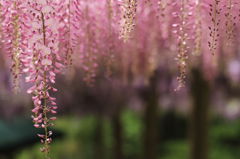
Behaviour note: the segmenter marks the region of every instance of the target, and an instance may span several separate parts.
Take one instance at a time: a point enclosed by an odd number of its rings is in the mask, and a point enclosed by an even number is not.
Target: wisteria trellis
[[[11,68],[13,85],[13,89],[16,93],[20,90],[19,82],[20,76],[25,77],[26,81],[32,83],[32,87],[26,91],[31,94],[34,105],[32,117],[36,128],[43,128],[46,134],[38,134],[44,146],[41,149],[48,159],[49,148],[52,133],[48,128],[53,125],[52,121],[56,119],[55,115],[57,110],[56,98],[52,97],[52,92],[58,91],[54,86],[56,74],[65,72],[66,76],[72,67],[80,67],[85,73],[84,79],[88,84],[93,85],[102,59],[105,58],[107,74],[110,74],[112,65],[118,64],[124,75],[127,75],[129,70],[136,76],[143,76],[147,79],[157,66],[164,61],[166,56],[177,60],[179,74],[177,78],[178,84],[177,90],[184,86],[188,67],[196,64],[191,62],[190,58],[197,58],[205,69],[208,75],[213,72],[216,60],[220,56],[219,52],[223,51],[228,54],[237,55],[239,40],[238,38],[240,26],[240,2],[237,0],[0,0],[0,32],[2,53],[11,61]],[[122,60],[116,60],[117,57]]]

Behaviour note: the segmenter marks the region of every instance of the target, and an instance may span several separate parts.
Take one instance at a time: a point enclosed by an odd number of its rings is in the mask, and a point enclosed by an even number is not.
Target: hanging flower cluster
[[[211,18],[212,25],[210,27],[209,25],[210,35],[211,40],[208,42],[209,46],[210,49],[213,55],[215,54],[218,44],[218,39],[220,35],[219,30],[220,20],[220,16],[219,16],[221,12],[220,4],[220,0],[213,0],[215,1],[211,4],[209,4],[210,8],[210,10],[209,14]]]
[[[49,145],[52,141],[51,137],[52,133],[48,128],[54,124],[51,122],[57,118],[53,116],[56,112],[57,107],[56,105],[55,98],[51,96],[51,92],[58,91],[52,86],[55,82],[56,73],[59,73],[62,68],[62,64],[60,63],[62,60],[58,53],[59,40],[59,27],[58,20],[56,14],[55,8],[53,8],[59,4],[52,2],[43,0],[41,1],[27,1],[28,9],[27,16],[25,16],[27,24],[29,25],[29,29],[26,33],[28,40],[28,48],[24,61],[24,65],[25,67],[24,72],[27,73],[26,81],[35,84],[26,92],[32,94],[32,98],[34,103],[34,109],[31,111],[35,114],[32,117],[35,124],[33,125],[37,128],[42,128],[45,130],[45,134],[41,134],[37,135],[41,138],[41,142],[45,145],[41,149],[47,156],[49,152]]]
[[[172,3],[170,0],[158,0],[158,6],[157,11],[158,9],[158,14],[157,16],[159,17],[160,25],[159,23],[161,30],[162,34],[162,38],[163,38],[167,39],[169,36],[169,24],[171,19],[170,17],[172,16],[170,10]]]
[[[23,14],[23,4],[18,1],[3,1],[2,6],[3,6],[2,11],[2,17],[3,15],[2,24],[2,41],[4,44],[4,50],[8,55],[11,59],[11,68],[13,85],[13,89],[16,94],[19,90],[19,79],[22,72],[22,66],[23,53],[26,48],[26,43],[25,39],[26,39],[25,35],[23,33],[25,26],[22,20]]]
[[[234,43],[234,39],[236,35],[235,34],[237,15],[233,13],[236,13],[237,11],[235,10],[237,3],[233,0],[228,0],[224,6],[226,8],[225,10],[225,14],[224,12],[226,20],[225,23],[226,30],[227,44],[231,46],[232,43]]]
[[[202,48],[201,50],[202,44],[202,18],[204,18],[200,15],[202,15],[202,7],[200,2],[199,4],[199,0],[197,0],[195,1],[195,5],[194,9],[195,13],[194,15],[195,17],[194,26],[195,32],[194,39],[195,37],[194,42],[194,46],[193,55],[199,56],[201,54]]]
[[[186,69],[188,61],[187,61],[189,57],[189,49],[190,49],[188,40],[189,41],[190,39],[189,34],[189,30],[192,26],[190,19],[192,15],[192,11],[191,4],[188,0],[181,0],[179,7],[179,11],[178,12],[174,12],[173,15],[175,17],[178,19],[179,23],[173,24],[172,25],[172,26],[177,29],[173,31],[176,33],[178,42],[178,53],[177,58],[179,70],[179,74],[180,74],[177,78],[179,84],[176,90],[178,90],[184,86],[186,75]],[[177,5],[178,5],[178,3],[174,4]]]
[[[73,46],[72,42],[74,41],[72,38],[73,34],[72,31],[74,31],[72,27],[73,23],[73,16],[72,12],[73,8],[72,3],[74,1],[70,0],[66,1],[64,0],[60,0],[59,5],[59,7],[56,7],[56,11],[57,17],[59,20],[60,25],[59,28],[59,38],[60,44],[59,46],[62,53],[63,51],[63,56],[65,60],[64,63],[67,68],[69,68],[72,66],[73,62]],[[76,13],[78,13],[77,11]]]
[[[135,24],[135,19],[137,8],[137,0],[122,0],[121,4],[122,14],[122,18],[121,23],[122,29],[120,33],[120,38],[121,38],[125,41],[127,41],[131,36],[131,34],[134,28]]]

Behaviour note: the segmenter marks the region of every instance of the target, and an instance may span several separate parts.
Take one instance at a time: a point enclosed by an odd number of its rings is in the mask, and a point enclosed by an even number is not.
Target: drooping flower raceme
[[[181,0],[178,5],[178,3],[174,4],[179,7],[179,11],[178,12],[174,12],[173,15],[179,22],[172,25],[175,28],[177,28],[175,34],[176,32],[178,43],[178,53],[177,58],[179,70],[179,75],[177,79],[179,83],[177,90],[184,86],[186,75],[186,69],[188,61],[187,61],[189,57],[189,40],[189,31],[191,27],[191,21],[189,21],[190,17],[191,15],[192,17],[192,9],[191,4],[189,1],[185,0]]]
[[[121,38],[125,41],[126,41],[130,38],[135,25],[135,19],[137,8],[137,0],[122,0],[120,6],[121,4],[122,14],[122,18],[120,22],[121,28],[122,28],[120,34],[120,38]]]
[[[220,35],[219,31],[220,21],[220,15],[222,8],[221,10],[220,4],[220,0],[214,0],[212,4],[209,4],[210,8],[210,10],[209,15],[211,16],[211,20],[212,24],[213,25],[209,26],[210,34],[210,38],[211,38],[209,42],[208,43],[210,49],[213,55],[214,55],[216,51],[218,46],[218,41],[220,40],[218,40]]]
[[[59,36],[60,34],[59,41],[60,42],[59,46],[62,53],[63,51],[64,63],[68,69],[68,71],[70,71],[69,68],[71,68],[73,61],[72,57],[73,55],[73,30],[74,32],[73,25],[74,25],[73,20],[73,11],[76,12],[73,6],[72,7],[74,0],[60,0],[58,6],[56,6],[56,11],[57,17],[59,20]]]
[[[22,66],[23,52],[25,51],[26,47],[26,38],[23,32],[25,28],[25,26],[23,22],[23,10],[24,6],[21,2],[16,0],[11,0],[13,1],[2,1],[2,6],[4,6],[1,11],[4,16],[2,23],[2,36],[3,40],[2,41],[4,44],[4,50],[8,55],[11,59],[11,68],[13,85],[13,89],[16,94],[19,90],[19,79],[22,72]]]
[[[32,82],[33,86],[26,92],[32,94],[32,98],[34,103],[34,109],[31,111],[35,114],[32,117],[35,124],[33,125],[37,128],[42,128],[45,130],[45,134],[41,134],[37,135],[41,138],[41,142],[45,145],[41,149],[47,156],[49,152],[49,145],[52,141],[51,137],[52,133],[48,128],[53,125],[52,120],[55,120],[54,114],[56,114],[56,110],[57,108],[55,100],[57,100],[50,94],[53,92],[58,90],[52,86],[55,82],[56,73],[59,73],[62,66],[60,62],[62,60],[58,53],[59,37],[59,26],[58,21],[54,7],[57,6],[57,3],[43,0],[39,1],[28,1],[28,7],[27,16],[25,16],[29,28],[26,33],[28,38],[28,50],[27,50],[24,63],[25,67],[24,71],[29,75],[25,78],[27,82]]]
[[[93,86],[94,84],[95,79],[98,65],[97,61],[100,53],[99,44],[98,46],[100,30],[97,26],[97,22],[98,20],[95,14],[97,14],[99,10],[100,11],[97,7],[99,6],[98,2],[96,2],[92,0],[87,0],[89,1],[76,1],[75,4],[74,8],[75,14],[73,17],[74,24],[73,27],[75,31],[73,37],[75,39],[74,50],[79,56],[79,66],[82,70],[84,75],[83,79],[89,86]],[[104,3],[99,3],[102,4]]]

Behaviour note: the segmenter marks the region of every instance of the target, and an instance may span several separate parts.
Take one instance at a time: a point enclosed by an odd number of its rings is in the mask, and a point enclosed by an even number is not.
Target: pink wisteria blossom
[[[53,85],[55,82],[56,74],[59,73],[62,68],[60,63],[62,62],[62,58],[59,54],[59,20],[57,17],[55,6],[58,6],[58,3],[54,2],[47,1],[41,0],[43,1],[28,1],[26,5],[28,9],[25,17],[25,21],[29,26],[28,30],[25,33],[28,39],[28,49],[25,56],[24,67],[26,68],[25,73],[27,74],[26,79],[27,82],[32,82],[33,86],[29,88],[27,92],[32,94],[33,104],[34,102],[34,107],[32,111],[34,113],[33,118],[35,128],[42,128],[45,130],[45,134],[41,135],[41,142],[45,145],[41,149],[47,156],[49,152],[49,145],[52,140],[51,138],[51,134],[48,129],[49,127],[53,125],[52,121],[55,120],[55,117],[50,117],[57,113],[56,112],[57,107],[55,101],[56,99],[51,96],[52,92],[56,91]]]
[[[1,29],[2,33],[2,42],[4,45],[4,50],[8,56],[12,59],[11,66],[11,67],[13,86],[14,91],[17,92],[19,91],[19,82],[20,76],[22,73],[24,53],[26,49],[27,45],[26,41],[26,37],[24,33],[24,30],[26,30],[23,17],[24,15],[24,8],[23,4],[19,1],[2,1],[2,11],[1,13],[3,18],[0,20],[2,20],[1,25],[2,25]]]
[[[57,74],[62,73],[69,77],[72,69],[80,69],[83,73],[82,79],[90,85],[94,86],[95,79],[104,72],[109,79],[114,71],[119,72],[121,78],[127,83],[143,77],[146,83],[159,66],[168,66],[176,75],[176,91],[183,87],[187,80],[189,68],[194,67],[203,68],[206,78],[213,78],[218,67],[219,61],[223,63],[237,56],[239,41],[239,35],[240,5],[238,0],[135,0],[8,0],[1,0],[0,23],[1,43],[5,57],[9,56],[14,90],[20,90],[19,82],[20,76],[25,77],[26,82],[33,84],[26,92],[31,94],[34,106],[32,110],[34,126],[45,130],[45,134],[38,134],[44,146],[41,150],[48,156],[52,133],[49,129],[56,117],[58,105],[52,93],[58,91],[54,86]]]

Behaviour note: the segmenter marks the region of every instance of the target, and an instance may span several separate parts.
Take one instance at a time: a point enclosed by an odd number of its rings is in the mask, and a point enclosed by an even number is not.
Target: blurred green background
[[[56,128],[65,133],[64,138],[53,141],[51,148],[51,156],[57,159],[94,159],[98,155],[96,150],[97,146],[96,139],[97,134],[95,130],[99,121],[92,115],[80,117],[75,116],[63,116],[56,121]],[[232,121],[216,118],[211,121],[210,133],[209,159],[239,159],[240,153],[240,119]],[[141,113],[131,110],[125,109],[121,116],[121,120],[123,127],[123,148],[124,158],[129,159],[140,159],[142,155],[143,144],[142,140],[143,118]],[[163,119],[159,119],[158,130],[160,134],[161,128],[165,128],[165,132],[162,136],[167,135],[167,139],[158,140],[158,159],[184,159],[189,158],[189,145],[187,136],[174,138],[174,136],[169,135],[166,134],[171,133],[171,128],[169,129],[162,123]],[[103,157],[109,159],[113,158],[113,132],[109,118],[104,118],[102,128],[102,141]],[[42,159],[42,155],[39,151],[40,144],[37,144],[32,147],[25,148],[17,153],[16,159]],[[184,115],[176,113],[172,118],[185,120]],[[161,114],[165,120],[170,113],[166,112]],[[186,128],[183,132],[187,133]],[[184,126],[183,122],[180,126]]]

